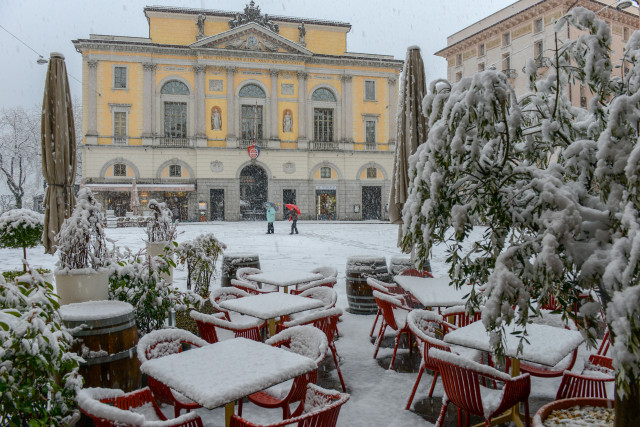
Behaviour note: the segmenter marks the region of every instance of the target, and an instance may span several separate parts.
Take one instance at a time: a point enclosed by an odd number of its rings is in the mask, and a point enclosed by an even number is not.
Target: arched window
[[[161,94],[176,95],[189,95],[190,93],[188,87],[183,83],[177,80],[171,80],[163,85],[161,90]]]
[[[113,165],[113,176],[123,177],[126,176],[127,168],[126,164],[121,163],[117,163]]]
[[[240,89],[239,94],[240,97],[261,98],[266,98],[266,94],[265,94],[264,90],[257,85],[253,84],[248,84]]]
[[[337,102],[334,94],[329,89],[325,88],[317,88],[313,93],[311,99],[314,101]]]

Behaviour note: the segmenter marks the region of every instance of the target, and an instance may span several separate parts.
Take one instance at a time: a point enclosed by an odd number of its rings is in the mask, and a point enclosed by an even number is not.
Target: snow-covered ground
[[[246,252],[259,254],[262,271],[280,271],[288,269],[308,271],[318,266],[327,265],[337,268],[338,272],[338,306],[344,310],[348,308],[345,286],[346,259],[350,256],[374,255],[388,258],[401,252],[396,246],[398,228],[394,225],[372,222],[338,223],[298,221],[299,235],[289,235],[289,222],[275,222],[275,234],[266,235],[266,222],[224,222],[183,224],[179,226],[178,241],[190,240],[201,233],[210,232],[227,245],[227,252]],[[420,426],[431,425],[419,414],[429,403],[424,399],[432,378],[425,373],[417,393],[412,411],[403,410],[417,375],[417,364],[412,372],[404,373],[385,369],[391,357],[392,348],[382,346],[377,359],[384,359],[384,364],[372,359],[374,348],[368,336],[374,315],[354,315],[345,311],[339,330],[342,336],[335,344],[341,357],[341,366],[351,399],[341,410],[338,426]],[[137,249],[143,248],[145,234],[142,228],[107,229],[107,236],[121,246]],[[531,396],[536,401],[553,400],[561,379],[545,379],[533,378]],[[53,269],[58,257],[44,254],[40,246],[27,251],[30,265]],[[280,409],[266,410],[246,403],[243,415],[250,419],[264,419],[264,413],[274,421],[281,417]],[[3,270],[20,268],[22,250],[0,249]],[[435,277],[447,273],[445,247],[435,249],[431,264]],[[208,426],[224,426],[224,410],[220,408],[213,411],[197,410]],[[178,269],[175,273],[174,283],[181,288],[185,287],[186,271]],[[434,393],[435,413],[439,410],[442,387],[439,380]],[[582,357],[588,353],[583,344],[574,371],[582,368]],[[340,386],[334,369],[329,374],[331,385]],[[220,268],[219,264],[213,286],[220,287]],[[401,349],[399,353],[408,352]]]

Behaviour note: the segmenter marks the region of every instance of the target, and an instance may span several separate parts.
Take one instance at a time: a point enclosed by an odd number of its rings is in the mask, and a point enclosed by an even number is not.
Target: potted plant
[[[107,267],[110,262],[110,257],[107,250],[104,229],[104,217],[100,210],[101,206],[88,188],[84,188],[79,191],[75,208],[71,216],[65,220],[56,238],[56,248],[59,254],[57,268],[54,272],[57,292],[60,298],[60,303],[64,304],[95,300],[108,300],[108,282],[110,271]]]
[[[28,209],[14,209],[3,213],[0,217],[0,247],[11,248],[23,248],[23,273],[27,272],[26,262],[27,256],[26,248],[31,248],[36,246],[41,242],[44,224],[44,215]]]
[[[175,242],[177,223],[172,222],[172,216],[171,211],[167,208],[166,203],[157,202],[155,199],[151,199],[148,204],[148,208],[152,214],[147,224],[147,240],[146,244],[149,257],[160,257],[169,264],[169,271],[168,275],[163,276],[169,285],[172,283],[174,262],[173,259],[173,250],[177,243]]]
[[[533,419],[533,427],[543,427],[547,425],[563,425],[571,420],[577,425],[613,425],[614,411],[614,400],[599,398],[568,398],[553,401],[541,407],[536,413]]]

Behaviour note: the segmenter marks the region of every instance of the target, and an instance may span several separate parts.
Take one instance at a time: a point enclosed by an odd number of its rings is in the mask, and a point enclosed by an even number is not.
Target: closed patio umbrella
[[[399,112],[398,116],[397,139],[395,147],[394,160],[389,205],[389,218],[391,223],[400,224],[397,246],[401,246],[402,232],[402,210],[408,196],[409,182],[408,170],[409,166],[408,157],[415,153],[419,145],[426,141],[427,133],[427,122],[422,113],[422,101],[426,93],[426,81],[423,62],[419,47],[411,45],[408,49],[403,71],[401,87]]]
[[[65,218],[69,217],[75,205],[75,199],[73,188],[76,172],[76,142],[72,106],[65,62],[62,54],[53,52],[50,57],[46,79],[41,121],[41,139],[43,174],[47,184],[47,188],[44,201],[45,213],[43,237],[43,243],[46,253],[54,254],[55,250],[55,238]]]
[[[140,201],[138,195],[137,187],[135,178],[133,178],[131,188],[131,196],[130,200],[131,210],[134,215],[138,215],[138,208],[140,205]]]

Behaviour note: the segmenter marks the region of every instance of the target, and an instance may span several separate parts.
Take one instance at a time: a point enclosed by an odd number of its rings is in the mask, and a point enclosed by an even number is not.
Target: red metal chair
[[[328,342],[328,346],[332,353],[333,358],[343,390],[346,392],[346,387],[340,367],[339,362],[339,356],[335,344],[335,337],[337,334],[337,324],[342,313],[342,310],[338,308],[330,308],[332,309],[318,311],[296,319],[292,321],[277,325],[279,331],[295,326],[308,325],[314,326],[324,332]]]
[[[422,357],[422,361],[418,375],[405,409],[409,410],[410,408],[425,368],[434,372],[433,378],[429,392],[428,397],[432,396],[439,373],[438,367],[429,355],[429,350],[433,348],[449,352],[451,351],[450,346],[442,340],[448,329],[443,323],[442,316],[427,310],[412,310],[407,317],[407,322],[411,331],[415,337]]]
[[[599,354],[591,354],[585,364],[581,374],[565,371],[555,399],[574,398],[574,397],[597,398],[613,398],[607,395],[607,385],[615,381],[615,372],[613,368],[612,358],[607,357]],[[606,345],[606,338],[601,345],[599,351]]]
[[[449,323],[459,328],[463,327],[480,320],[481,318],[481,311],[474,312],[474,315],[470,315],[466,310],[464,306],[453,306],[441,311],[440,313],[445,320]]]
[[[243,267],[236,270],[236,277],[237,279],[247,281],[247,276],[255,274],[259,274],[263,271],[257,268],[249,267]]]
[[[403,289],[399,286],[384,282],[381,281],[372,277],[367,277],[367,284],[373,291],[377,291],[391,295],[406,302],[406,295]],[[369,336],[373,337],[376,325],[378,321],[381,314],[380,308],[378,308]],[[382,328],[384,323],[384,318],[382,321],[380,328]]]
[[[246,280],[236,279],[231,279],[230,283],[234,287],[243,291],[251,295],[257,295],[274,292],[278,292],[278,289],[261,289],[257,283]]]
[[[414,268],[410,268],[401,272],[400,275],[407,276],[422,277],[433,278],[433,276],[430,271],[423,270],[419,270]]]
[[[185,330],[179,329],[162,329],[160,330],[152,331],[141,338],[137,346],[137,354],[141,363],[154,359],[168,355],[182,352],[184,344],[199,347],[209,345],[206,341]],[[188,412],[192,409],[196,409],[202,407],[198,403],[194,402],[162,383],[148,376],[148,384],[156,401],[174,406],[174,415],[176,419],[180,416],[180,412],[183,408]]]
[[[412,336],[406,320],[406,316],[412,309],[404,305],[401,300],[393,296],[377,291],[373,291],[373,295],[380,310],[384,320],[375,343],[375,349],[373,357],[376,358],[387,327],[391,327],[396,333],[394,349],[392,359],[390,363],[389,369],[392,369],[395,361],[399,341],[402,334],[407,334],[409,338],[409,349],[412,354]]]
[[[458,409],[458,420],[460,426],[461,416],[461,411],[465,411],[467,426],[469,422],[469,414],[473,414],[484,418],[486,427],[491,426],[491,419],[514,406],[520,402],[524,402],[526,426],[530,426],[529,407],[528,401],[531,383],[529,374],[523,374],[517,377],[511,377],[507,374],[485,365],[480,364],[449,352],[443,351],[433,348],[429,353],[440,372],[445,393],[441,410],[435,426],[442,426],[446,412],[449,403],[453,403]],[[482,386],[481,382],[488,384],[502,383],[504,387],[500,389],[495,389]]]
[[[224,313],[218,313],[211,315],[192,310],[189,315],[196,323],[200,336],[209,343],[215,343],[222,340],[232,338],[242,337],[256,341],[262,341],[260,330],[267,326],[265,321],[244,316],[249,320],[243,323],[232,321],[227,321]]]
[[[315,309],[316,311],[321,310],[326,310],[335,307],[338,298],[337,293],[334,289],[326,287],[313,287],[302,292],[298,295],[305,297],[319,300],[323,302],[324,306],[318,309]]]
[[[318,287],[322,287],[333,288],[337,283],[337,279],[334,277],[328,277],[302,284],[296,286],[296,288],[289,291],[290,293],[295,295],[300,294],[305,291],[314,288]]]
[[[232,415],[230,427],[282,427],[286,426],[309,427],[335,427],[339,414],[342,405],[348,401],[350,395],[324,389],[314,384],[309,383],[307,387],[304,399],[290,418],[275,423],[267,424],[258,424],[241,418],[241,415]]]
[[[84,388],[78,393],[77,398],[79,409],[94,422],[97,427],[142,426],[154,421],[161,421],[163,426],[180,427],[203,427],[202,420],[196,413],[188,413],[171,420],[167,419],[158,407],[149,388],[145,388],[125,394],[122,390],[101,388]],[[153,407],[153,414],[147,409],[149,404]]]
[[[307,325],[288,328],[268,339],[265,343],[276,347],[280,347],[309,358],[320,364],[325,357],[328,346],[327,338],[322,331],[312,326]],[[267,408],[282,408],[284,420],[291,417],[290,404],[304,400],[307,384],[317,382],[317,369],[309,373],[301,375],[293,379],[248,396],[249,401],[259,406]],[[243,404],[241,399],[238,403],[238,416],[242,415]]]

